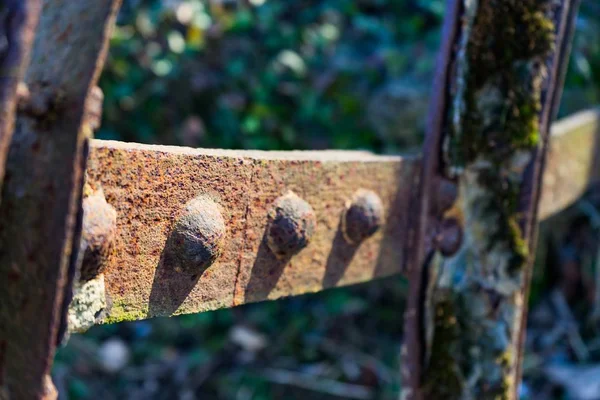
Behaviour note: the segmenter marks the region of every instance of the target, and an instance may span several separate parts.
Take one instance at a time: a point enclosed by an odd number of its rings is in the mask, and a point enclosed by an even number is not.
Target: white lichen
[[[83,283],[79,282],[74,285],[74,295],[68,311],[68,333],[81,333],[86,331],[96,323],[96,318],[99,313],[106,308],[106,297],[104,275],[101,274],[95,278]]]

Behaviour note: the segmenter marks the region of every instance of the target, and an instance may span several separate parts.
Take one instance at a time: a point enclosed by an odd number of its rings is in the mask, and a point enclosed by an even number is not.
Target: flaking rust
[[[114,255],[115,250],[117,215],[115,209],[107,203],[101,188],[95,190],[87,183],[84,188],[82,232],[78,258],[80,266],[78,275],[79,279],[73,284],[73,296],[68,311],[68,333],[79,333],[84,332],[96,323],[101,312],[107,308],[104,271]]]
[[[175,224],[166,246],[167,251],[170,255],[171,268],[176,272],[184,271],[195,275],[200,274],[214,263],[223,251],[226,234],[226,227],[221,208],[213,199],[206,195],[200,195],[187,203],[184,207],[184,211]]]
[[[107,202],[101,189],[95,192],[89,192],[83,201],[83,217],[81,250],[83,254],[80,275],[80,280],[84,282],[94,278],[104,271],[114,255],[115,247],[117,224],[117,215],[115,209]],[[88,187],[88,191],[93,190]]]
[[[352,199],[346,204],[346,208],[342,217],[342,231],[345,239],[349,244],[356,245],[375,234],[383,225],[384,217],[384,213],[383,204],[379,196],[373,191],[363,189],[359,189],[354,195]]]
[[[291,191],[276,199],[275,203],[268,213],[269,220],[267,230],[267,244],[270,249],[278,258],[282,259],[290,257],[297,253],[308,245],[316,228],[316,217],[313,208],[304,200]]]

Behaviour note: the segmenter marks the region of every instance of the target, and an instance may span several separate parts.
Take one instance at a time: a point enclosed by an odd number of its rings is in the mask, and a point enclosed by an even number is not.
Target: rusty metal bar
[[[81,186],[85,170],[86,144],[90,129],[84,125],[86,100],[97,79],[106,54],[108,34],[115,18],[119,0],[102,0],[91,2],[64,0],[44,0],[30,65],[25,80],[30,92],[30,100],[17,115],[17,127],[12,140],[6,165],[6,174],[0,213],[0,287],[0,338],[2,382],[1,395],[14,399],[54,398],[48,375],[55,349],[66,321],[66,306],[70,297],[75,255],[79,242]]]
[[[102,189],[107,200],[117,211],[117,241],[115,255],[104,273],[109,307],[105,322],[142,319],[153,316],[191,313],[286,296],[319,291],[328,287],[360,282],[400,272],[404,253],[397,241],[403,238],[407,229],[407,205],[419,167],[417,158],[385,157],[359,152],[268,152],[209,150],[94,141],[89,159],[88,180],[93,187]],[[219,258],[210,266],[200,265],[190,269],[191,260],[179,265],[170,245],[179,234],[177,222],[186,217],[188,202],[199,197],[201,201],[192,207],[210,209],[213,202],[218,204],[226,227]],[[305,220],[316,227],[306,229],[308,246],[297,238],[267,227],[272,217],[285,227],[286,202],[307,210]],[[376,221],[363,232],[354,230],[353,213],[349,218],[345,236],[342,216],[353,200],[379,203],[383,213],[365,221]],[[374,231],[373,236],[360,241]],[[185,247],[175,253],[185,253]],[[382,227],[377,229],[378,217]]]
[[[101,188],[108,202],[117,212],[117,239],[114,254],[104,272],[108,304],[104,323],[143,319],[159,315],[184,314],[229,307],[245,303],[319,291],[329,287],[347,285],[405,272],[403,266],[408,252],[399,243],[406,241],[411,210],[409,200],[417,190],[420,161],[419,157],[378,156],[362,152],[267,152],[212,150],[134,144],[96,140],[92,144],[87,173],[89,183],[97,189]],[[554,126],[540,215],[544,218],[569,205],[585,190],[592,176],[592,144],[599,135],[600,109],[580,113],[559,122]],[[188,267],[194,261],[178,260],[172,254],[173,235],[188,203],[198,196],[208,209],[216,202],[224,222],[225,234],[219,250],[220,256],[213,264]],[[316,220],[316,227],[308,245],[295,254],[279,257],[269,246],[269,214],[277,199],[291,190],[312,207]],[[372,190],[381,200],[382,226],[374,235],[356,243],[344,237],[343,214],[360,190]]]

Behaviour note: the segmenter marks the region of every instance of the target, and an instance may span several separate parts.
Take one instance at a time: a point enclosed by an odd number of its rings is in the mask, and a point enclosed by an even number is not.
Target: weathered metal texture
[[[267,152],[204,150],[98,141],[93,141],[89,162],[88,179],[91,184],[101,186],[108,202],[117,210],[117,233],[116,256],[104,272],[109,306],[105,322],[142,319],[153,316],[191,313],[286,296],[318,291],[324,288],[360,282],[401,272],[404,255],[402,247],[397,245],[407,229],[407,201],[413,187],[413,177],[419,172],[416,158],[381,157],[359,152]],[[219,205],[226,225],[226,233],[220,256],[205,270],[197,272],[175,266],[169,243],[174,228],[189,202],[200,195],[209,198]],[[308,244],[296,253],[278,258],[268,246],[266,227],[275,201],[291,190],[313,208],[317,224]],[[359,189],[373,190],[381,199],[384,211],[384,226],[371,237],[356,245],[347,244],[341,229],[341,220],[348,202]]]
[[[87,194],[84,192],[84,198],[82,202],[83,214],[80,249],[81,267],[79,273],[79,280],[83,282],[89,281],[102,273],[110,261],[110,257],[114,255],[114,247],[116,236],[116,211],[107,203],[101,190]]]
[[[17,89],[24,76],[29,59],[36,27],[39,18],[40,0],[4,0],[0,6],[0,38],[5,41],[5,45],[0,51],[0,189],[4,178],[5,168],[5,162],[13,132],[15,117],[19,94]]]
[[[285,159],[260,160],[256,163],[248,201],[244,245],[241,249],[240,271],[236,283],[234,305],[319,291],[325,288],[367,281],[377,277],[388,276],[402,271],[405,255],[403,247],[399,245],[408,231],[408,216],[406,212],[413,189],[413,177],[418,174],[418,164],[416,158],[378,157],[364,153],[315,153],[314,158],[302,158],[300,153],[291,152]],[[274,201],[289,190],[293,191],[313,208],[317,223],[310,244],[296,255],[282,259],[275,256],[265,244],[265,229],[267,225],[268,213]],[[384,217],[384,226],[371,237],[355,245],[348,243],[344,237],[342,222],[348,203],[359,189],[374,191],[381,199]]]
[[[411,229],[409,237],[410,242],[405,246],[413,251],[408,256],[408,275],[410,283],[404,318],[403,344],[401,350],[401,376],[407,400],[418,397],[424,366],[422,362],[426,347],[422,326],[427,280],[427,272],[423,267],[428,251],[427,234],[431,224],[431,215],[440,216],[457,200],[457,188],[452,195],[448,196],[448,190],[439,190],[442,183],[450,180],[440,178],[441,168],[441,153],[442,137],[448,100],[446,91],[452,67],[452,55],[459,29],[460,13],[462,4],[461,0],[446,0],[446,10],[441,35],[441,44],[436,61],[436,69],[432,87],[432,95],[428,110],[426,132],[423,148],[423,157],[419,184],[412,201]],[[448,198],[447,201],[438,202],[437,195]],[[437,203],[445,204],[443,209],[433,205]]]
[[[43,398],[48,392],[45,384],[57,342],[66,325],[66,309],[70,300],[75,254],[79,244],[81,209],[80,198],[86,156],[87,128],[82,126],[87,95],[95,84],[106,53],[108,33],[114,21],[119,0],[103,0],[91,2],[64,0],[44,0],[31,62],[25,80],[30,90],[30,100],[36,106],[19,113],[8,156],[1,209],[0,253],[0,369],[4,394],[14,399]]]
[[[107,322],[143,319],[154,316],[196,312],[231,306],[233,302],[233,289],[239,265],[240,251],[244,241],[244,222],[253,166],[251,160],[239,157],[193,151],[185,148],[150,146],[113,142],[93,141],[87,174],[89,182],[102,188],[108,202],[117,211],[117,231],[116,256],[104,272],[109,303]],[[220,206],[226,226],[226,234],[221,257],[205,270],[196,272],[186,268],[177,268],[176,262],[177,256],[166,245],[176,223],[186,212],[186,203],[200,195],[207,196]]]
[[[543,176],[542,195],[539,207],[539,219],[545,219],[576,201],[585,191],[591,183],[600,181],[600,172],[596,160],[599,156],[597,145],[600,141],[600,108],[577,113],[558,122],[553,125],[551,139],[549,143],[545,171]]]
[[[417,192],[420,160],[413,157],[387,157],[355,152],[265,152],[210,150],[122,143],[94,140],[92,144],[87,173],[89,183],[102,189],[108,202],[117,212],[117,242],[113,257],[104,272],[110,307],[105,322],[146,319],[153,316],[191,313],[233,306],[249,302],[319,291],[329,287],[355,283],[404,272],[404,261],[410,249],[405,250],[409,217],[414,214],[408,199]],[[600,120],[600,112],[586,111],[556,123],[550,143],[549,177],[545,182],[541,216],[546,217],[570,204],[587,186],[592,161],[591,150]],[[208,212],[217,204],[225,222],[226,232],[218,251],[220,255],[209,267],[187,268],[173,239],[179,237],[176,227],[191,200],[206,198]],[[313,208],[317,225],[307,245],[291,256],[278,257],[268,246],[269,216],[278,200],[290,191]],[[382,200],[383,226],[361,243],[353,244],[344,237],[343,218],[356,196],[369,190]],[[437,208],[447,209],[456,197],[456,187],[449,181],[439,184],[444,193]],[[454,230],[448,229],[449,233],[440,232],[437,244],[452,251]],[[560,166],[573,165],[570,173],[560,172]],[[201,202],[194,208],[202,211]],[[570,190],[557,190],[566,185]]]
[[[450,0],[430,117],[424,150],[425,154],[413,239],[418,248],[411,260],[411,294],[406,315],[404,354],[409,362],[403,372],[406,382],[403,399],[440,398],[515,398],[520,376],[520,351],[524,329],[525,301],[531,261],[528,250],[534,246],[538,204],[550,122],[556,111],[577,1]],[[446,179],[455,181],[459,187],[457,202],[448,210],[436,210],[433,204],[443,191],[439,183]],[[564,203],[567,196],[557,196],[549,201],[546,211],[552,210],[551,202]]]

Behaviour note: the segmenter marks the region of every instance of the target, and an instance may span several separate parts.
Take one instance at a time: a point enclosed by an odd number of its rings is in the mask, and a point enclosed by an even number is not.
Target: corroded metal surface
[[[70,300],[75,256],[79,243],[81,204],[80,198],[86,157],[87,128],[83,125],[85,104],[88,93],[95,84],[106,53],[108,34],[116,15],[118,0],[102,0],[91,2],[63,0],[44,0],[31,60],[25,79],[33,107],[19,113],[7,160],[0,215],[0,340],[0,370],[3,375],[0,390],[11,399],[48,398],[47,379],[57,343],[66,327],[67,306]]]
[[[401,272],[405,255],[401,243],[408,229],[407,209],[413,178],[418,172],[418,165],[415,158],[360,156],[338,153],[342,155],[331,160],[288,160],[265,160],[256,164],[249,193],[244,245],[241,249],[240,269],[235,289],[234,305],[319,291],[325,288],[361,282]],[[290,258],[279,259],[270,252],[264,241],[267,213],[276,198],[290,190],[310,204],[314,211],[317,222],[310,244],[296,255]],[[384,226],[370,238],[357,245],[349,244],[344,238],[341,221],[347,205],[358,189],[372,190],[380,197],[385,215]]]
[[[116,237],[116,211],[107,203],[101,190],[89,194],[82,202],[83,212],[83,217],[80,250],[83,253],[79,279],[84,282],[91,280],[101,273],[102,273],[110,261],[110,257],[114,255],[114,245]]]
[[[153,316],[191,313],[284,296],[318,291],[328,287],[360,282],[401,272],[404,249],[397,245],[407,228],[406,209],[414,175],[419,172],[416,158],[381,157],[355,152],[247,152],[204,150],[94,141],[90,155],[88,173],[89,182],[102,188],[107,200],[117,211],[117,255],[105,272],[109,304],[106,322],[141,319]],[[168,241],[188,202],[200,195],[207,196],[220,206],[226,229],[220,256],[207,268],[199,273],[190,272],[183,268],[176,270],[168,266]],[[267,245],[267,222],[276,200],[291,190],[314,210],[316,224],[309,243],[296,254],[278,258]],[[349,245],[343,237],[341,222],[347,203],[358,189],[372,190],[381,198],[385,215],[382,229],[358,245]]]
[[[266,242],[271,252],[279,259],[290,258],[308,245],[311,240],[316,227],[316,217],[313,208],[305,201],[291,191],[276,199],[268,213],[268,221],[266,231]]]
[[[118,211],[116,255],[105,272],[110,309],[104,322],[145,319],[153,316],[191,313],[233,306],[249,302],[319,291],[329,287],[355,283],[404,272],[404,261],[407,254],[402,245],[405,241],[409,217],[413,212],[409,205],[409,197],[416,192],[420,160],[413,157],[385,157],[356,152],[264,152],[207,150],[98,141],[93,141],[88,169],[89,182],[103,189],[107,201]],[[564,174],[545,183],[542,204],[543,218],[563,208],[587,187],[593,141],[596,134],[600,113],[585,112],[558,123],[554,129],[548,170],[551,175],[556,167],[577,162],[579,178],[573,179]],[[211,265],[200,270],[173,267],[170,241],[188,203],[199,195],[218,205],[225,224],[225,237],[219,245],[220,256]],[[308,244],[297,253],[279,258],[268,246],[269,214],[279,198],[290,191],[305,201],[314,211],[316,226]],[[354,245],[344,237],[343,218],[356,195],[369,190],[381,199],[382,225],[372,236]],[[461,235],[450,226],[433,243],[451,252]],[[441,182],[445,194],[436,207],[443,209],[456,197],[456,189],[451,182]],[[554,190],[558,185],[568,185],[569,190]]]
[[[505,0],[483,1],[449,0],[434,94],[424,149],[423,175],[416,208],[417,218],[412,226],[417,247],[409,265],[411,271],[410,294],[406,314],[404,355],[409,365],[404,372],[403,399],[444,398],[516,398],[519,380],[527,295],[532,259],[528,252],[534,247],[543,170],[551,122],[555,116],[578,0],[545,1]],[[455,181],[459,188],[457,201],[447,212],[436,212],[436,198],[444,190],[436,184],[443,178]],[[450,218],[457,218],[457,224],[447,224]]]
[[[347,202],[345,211],[342,220],[342,230],[344,237],[348,243],[356,245],[375,234],[380,228],[383,223],[384,214],[383,205],[378,195],[372,191],[359,189],[353,196],[352,200]]]
[[[231,306],[233,299],[233,291],[240,255],[239,251],[243,246],[247,196],[251,190],[249,184],[252,173],[252,161],[243,158],[210,156],[180,148],[169,148],[94,141],[88,164],[88,181],[102,187],[107,200],[117,211],[117,230],[116,257],[105,272],[109,304],[107,322],[142,319],[153,316],[195,312]],[[201,195],[209,196],[221,207],[226,226],[226,235],[221,257],[200,274],[183,268],[171,268],[169,253],[165,253],[165,247],[176,223],[186,212],[186,203]]]

